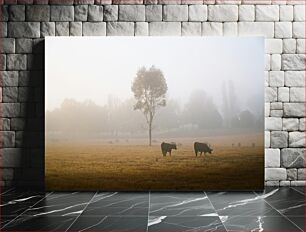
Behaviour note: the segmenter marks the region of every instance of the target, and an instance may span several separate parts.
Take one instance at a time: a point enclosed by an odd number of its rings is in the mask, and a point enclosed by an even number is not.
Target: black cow
[[[162,144],[161,142],[161,148],[163,156],[167,156],[166,155],[169,151],[169,153],[171,157],[171,153],[172,149],[175,149],[176,151],[177,147],[175,143],[167,143],[163,142]]]
[[[194,144],[194,150],[197,157],[199,151],[201,156],[204,151],[204,156],[206,153],[210,153],[211,154],[213,150],[214,149],[211,149],[206,143],[202,143],[196,142]]]

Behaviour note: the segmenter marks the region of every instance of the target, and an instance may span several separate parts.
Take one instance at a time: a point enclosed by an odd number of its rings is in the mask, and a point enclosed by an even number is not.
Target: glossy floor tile
[[[267,188],[261,192],[157,192],[45,192],[21,191],[14,189],[7,189],[1,193],[1,231],[95,231],[108,232],[129,231],[138,232],[142,231],[169,232],[184,231],[188,232],[217,231],[289,231],[305,231],[305,199],[304,188],[284,188]]]

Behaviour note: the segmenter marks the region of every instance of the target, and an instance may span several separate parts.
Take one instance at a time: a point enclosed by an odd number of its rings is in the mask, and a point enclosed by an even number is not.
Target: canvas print
[[[45,104],[45,182],[47,190],[114,190],[118,191],[167,190],[239,190],[262,189],[264,182],[264,39],[259,37],[47,37],[45,45],[45,75],[46,79]]]

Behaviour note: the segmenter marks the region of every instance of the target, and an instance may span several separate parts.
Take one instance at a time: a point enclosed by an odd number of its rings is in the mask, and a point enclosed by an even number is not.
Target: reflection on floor
[[[123,192],[40,192],[20,191],[13,189],[2,189],[1,198],[1,231],[121,231],[160,231],[164,232],[191,231],[282,231],[305,231],[305,188],[301,187],[291,188],[268,188],[263,192],[143,192],[139,193]]]

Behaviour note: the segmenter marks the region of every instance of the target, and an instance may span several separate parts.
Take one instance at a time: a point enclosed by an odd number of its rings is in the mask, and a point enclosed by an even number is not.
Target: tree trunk
[[[152,131],[151,124],[150,122],[149,129],[149,146],[151,146],[152,135]]]
[[[151,146],[152,142],[152,125],[153,117],[151,113],[150,112],[149,125],[149,146]]]

